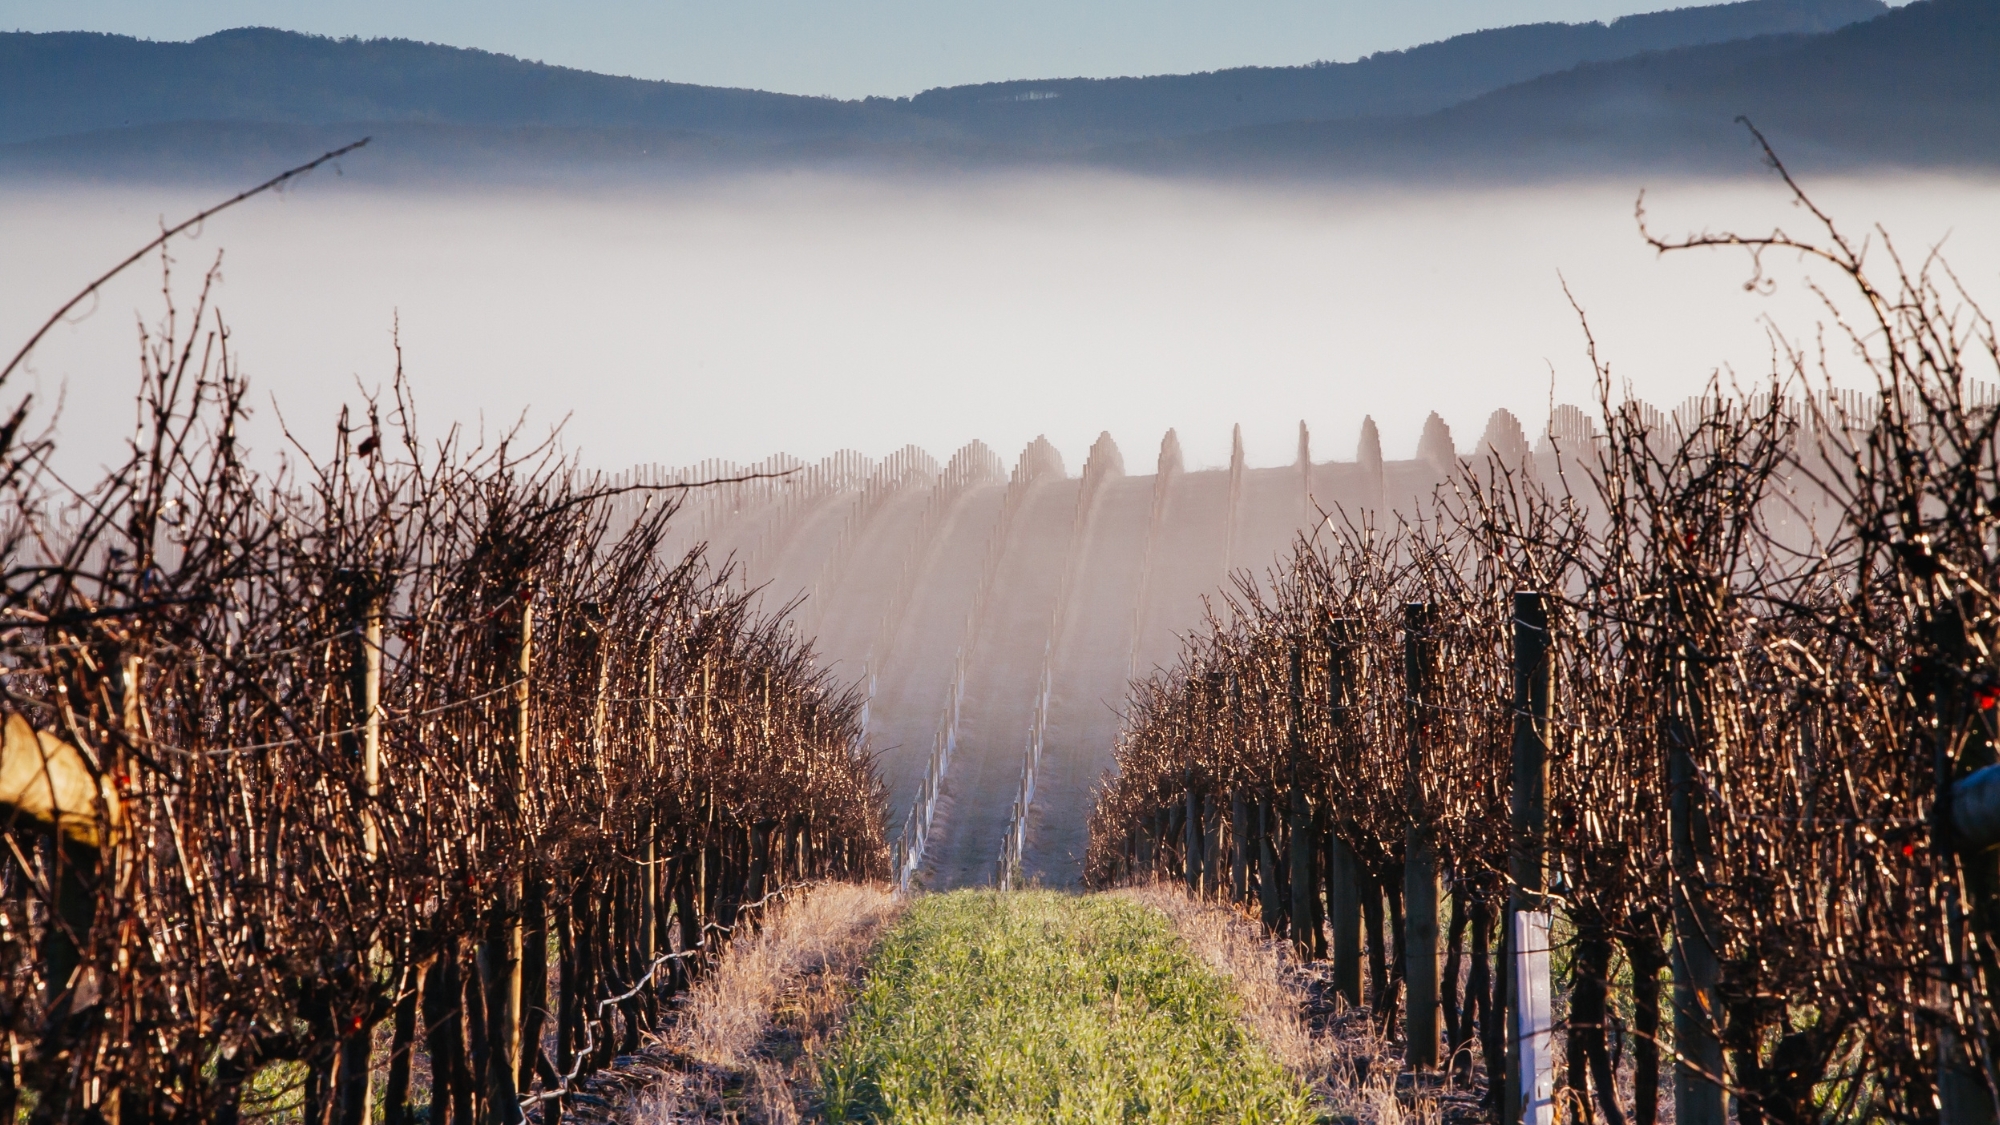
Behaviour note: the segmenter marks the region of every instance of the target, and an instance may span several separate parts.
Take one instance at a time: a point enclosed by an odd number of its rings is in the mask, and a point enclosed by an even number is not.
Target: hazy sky
[[[1174,73],[1252,64],[1297,64],[1322,59],[1345,61],[1373,51],[1405,47],[1472,30],[1535,21],[1585,21],[1684,5],[1689,0],[1023,0],[1002,4],[971,0],[849,0],[838,4],[801,0],[520,0],[0,0],[0,29],[107,31],[175,41],[240,26],[267,26],[339,36],[404,37],[478,48],[613,74],[818,95],[906,95],[935,86],[1015,78]]]

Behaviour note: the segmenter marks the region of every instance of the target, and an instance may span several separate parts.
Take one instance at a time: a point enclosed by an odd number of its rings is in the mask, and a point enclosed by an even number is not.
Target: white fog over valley
[[[1177,427],[1191,467],[1223,465],[1240,422],[1250,465],[1290,463],[1301,419],[1316,433],[1321,457],[1348,458],[1364,415],[1377,419],[1388,457],[1410,456],[1427,413],[1437,410],[1465,444],[1497,407],[1512,410],[1533,432],[1553,400],[1589,404],[1593,378],[1561,278],[1583,306],[1616,378],[1661,405],[1694,393],[1721,364],[1753,383],[1771,368],[1766,319],[1802,341],[1825,319],[1792,261],[1772,259],[1775,295],[1746,294],[1747,258],[1723,250],[1658,257],[1639,239],[1632,208],[1642,186],[1656,231],[1810,229],[1773,176],[1720,182],[1637,181],[1488,189],[1218,186],[1181,181],[1028,175],[913,182],[800,175],[687,184],[653,191],[442,192],[359,187],[323,171],[285,195],[255,199],[174,245],[176,289],[184,305],[218,252],[224,263],[216,298],[254,392],[253,445],[276,450],[273,402],[315,446],[339,403],[386,384],[393,369],[392,328],[400,317],[404,359],[427,429],[455,421],[496,429],[524,413],[533,433],[565,421],[565,443],[590,467],[756,460],[783,451],[812,461],[845,447],[878,456],[912,442],[942,457],[975,437],[1004,452],[1042,433],[1076,466],[1100,430],[1140,449]],[[13,345],[94,274],[219,194],[214,189],[14,185],[0,191],[0,337]],[[26,381],[47,405],[67,396],[59,428],[64,465],[115,457],[135,376],[136,326],[162,314],[157,262],[134,267],[35,352]],[[1807,185],[1853,234],[1880,223],[1908,256],[1938,243],[1975,294],[2000,291],[2000,182],[1880,176]]]

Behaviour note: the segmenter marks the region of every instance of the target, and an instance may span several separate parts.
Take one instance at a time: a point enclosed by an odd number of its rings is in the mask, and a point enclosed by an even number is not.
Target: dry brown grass
[[[648,1122],[738,1121],[790,1125],[802,1120],[801,1094],[811,1092],[816,1063],[846,1010],[866,957],[903,905],[885,886],[841,883],[820,886],[777,906],[759,931],[732,942],[714,971],[691,988],[669,1043],[690,1065],[678,1081],[651,1094],[635,1109],[634,1120]]]
[[[1241,1020],[1279,1062],[1299,1078],[1335,1118],[1349,1118],[1361,1125],[1438,1125],[1442,1117],[1438,1098],[1420,1086],[1397,1090],[1400,1052],[1381,1034],[1364,1009],[1349,1009],[1339,1000],[1328,1006],[1326,982],[1309,966],[1301,964],[1287,941],[1272,938],[1255,918],[1229,906],[1192,899],[1179,884],[1155,882],[1114,891],[1165,913],[1186,945],[1216,973],[1231,982],[1241,1002]],[[1330,1013],[1326,1019],[1308,1020],[1308,1012]]]

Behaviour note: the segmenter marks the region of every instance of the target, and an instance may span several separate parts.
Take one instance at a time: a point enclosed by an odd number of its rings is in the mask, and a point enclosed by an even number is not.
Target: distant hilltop
[[[378,137],[352,174],[489,176],[529,170],[636,173],[780,166],[980,167],[1054,162],[1231,174],[1267,170],[1388,174],[1494,165],[1530,170],[1534,161],[1596,156],[1663,166],[1703,166],[1743,151],[1728,122],[1745,113],[1810,139],[1808,156],[1842,164],[1991,164],[2000,6],[1991,0],[1923,0],[1892,11],[1879,0],[1748,0],[1581,24],[1536,24],[1489,30],[1347,62],[1132,78],[1016,80],[849,101],[607,76],[480,51],[401,40],[330,39],[267,29],[235,29],[188,42],[155,42],[98,33],[0,33],[0,172],[117,175],[266,166],[364,132]],[[1845,128],[1850,113],[1867,117],[1858,132]]]

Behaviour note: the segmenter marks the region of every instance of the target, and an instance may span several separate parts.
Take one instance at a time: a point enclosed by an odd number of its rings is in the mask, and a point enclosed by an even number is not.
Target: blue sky
[[[1248,64],[1295,64],[1321,59],[1345,61],[1376,50],[1400,48],[1482,28],[1548,20],[1585,21],[1680,5],[1688,0],[1214,0],[840,0],[568,0],[109,0],[0,0],[0,30],[103,30],[158,39],[185,39],[236,26],[269,26],[332,35],[407,37],[489,50],[607,73],[845,97],[908,94],[934,86],[1002,79],[1185,72]]]

